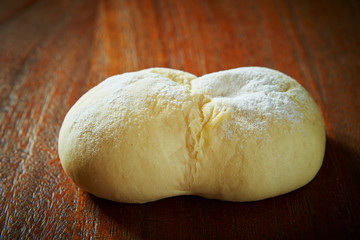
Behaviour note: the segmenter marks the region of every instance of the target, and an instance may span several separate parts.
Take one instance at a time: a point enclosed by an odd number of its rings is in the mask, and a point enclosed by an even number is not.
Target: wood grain
[[[0,2],[0,135],[0,239],[262,239],[360,239],[360,233],[360,81],[360,3],[354,0],[302,1],[270,0],[246,1],[217,0],[151,1],[112,0],[84,1],[7,0]],[[286,195],[251,203],[232,203],[189,196],[170,198],[142,205],[116,203],[96,198],[76,187],[63,172],[57,153],[58,132],[65,114],[81,95],[107,77],[115,74],[157,66],[181,69],[198,75],[243,66],[254,65],[274,68],[295,78],[309,91],[321,108],[326,125],[327,143],[324,164],[315,179],[305,187]]]

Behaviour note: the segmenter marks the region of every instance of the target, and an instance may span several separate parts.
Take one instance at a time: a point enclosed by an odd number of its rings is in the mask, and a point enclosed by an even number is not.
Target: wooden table
[[[232,1],[228,0],[196,1],[141,1],[121,0],[97,1],[79,0],[75,1],[11,0],[0,2],[0,138],[1,210],[0,223],[1,239],[240,239],[360,239],[360,86],[360,1],[323,0],[289,1],[284,0]],[[279,70],[295,78],[309,91],[321,108],[326,125],[327,143],[323,166],[314,180],[304,187],[289,194],[257,202],[235,203],[192,197],[176,197],[141,205],[116,203],[96,198],[77,188],[62,170],[57,151],[58,132],[65,114],[81,95],[107,77],[115,74],[157,66],[181,69],[198,75],[248,65],[265,66]]]

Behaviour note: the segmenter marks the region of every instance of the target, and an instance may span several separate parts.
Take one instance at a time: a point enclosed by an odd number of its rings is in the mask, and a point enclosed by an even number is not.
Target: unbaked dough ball
[[[325,147],[325,132],[322,118],[318,107],[303,87],[291,78],[277,71],[259,67],[244,67],[210,74],[199,77],[181,71],[163,68],[154,68],[114,76],[107,79],[81,97],[65,117],[59,136],[59,155],[64,170],[78,186],[99,197],[121,202],[142,203],[178,195],[193,195],[231,201],[250,201],[264,199],[292,191],[304,185],[313,179],[321,166]]]

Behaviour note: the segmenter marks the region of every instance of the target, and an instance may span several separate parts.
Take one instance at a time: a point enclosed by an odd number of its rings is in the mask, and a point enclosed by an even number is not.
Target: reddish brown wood
[[[0,229],[1,239],[109,239],[215,239],[360,239],[360,100],[360,3],[354,0],[304,1],[268,0],[248,1],[215,0],[154,1],[108,0],[88,1],[82,0],[72,1],[19,0],[1,2],[0,7],[0,184]],[[324,163],[318,175],[310,184],[292,193],[258,202],[246,203],[231,203],[188,196],[171,198],[141,205],[115,203],[94,197],[77,188],[62,171],[57,152],[58,132],[65,114],[78,98],[90,88],[110,75],[156,66],[180,69],[199,75],[220,70],[249,65],[265,66],[277,69],[295,78],[310,92],[321,108],[326,125],[327,145]]]

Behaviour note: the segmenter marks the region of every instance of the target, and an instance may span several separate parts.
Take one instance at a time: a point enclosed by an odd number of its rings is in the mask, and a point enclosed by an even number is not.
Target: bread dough
[[[259,67],[245,67],[208,74],[198,78],[191,74],[177,70],[162,68],[153,68],[114,76],[107,79],[84,94],[70,110],[65,118],[60,131],[59,142],[59,155],[64,170],[78,186],[99,197],[121,202],[142,203],[178,195],[193,195],[231,201],[250,201],[264,199],[292,191],[306,184],[313,179],[322,164],[325,147],[325,131],[321,114],[316,104],[304,88],[293,79],[278,71]]]

